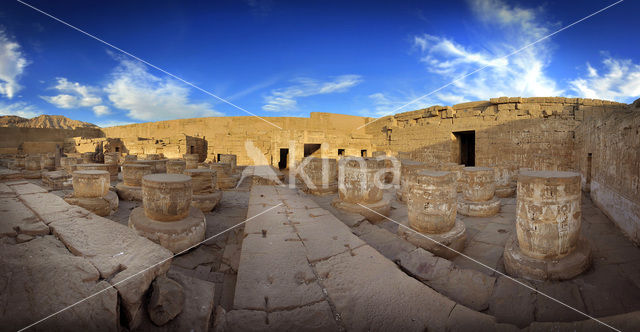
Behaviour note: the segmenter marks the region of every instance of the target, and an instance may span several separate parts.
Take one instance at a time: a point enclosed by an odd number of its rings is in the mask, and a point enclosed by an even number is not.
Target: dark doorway
[[[190,147],[190,154],[194,154],[195,147],[192,145]]]
[[[365,149],[363,150],[361,150],[361,157],[367,157],[367,150]]]
[[[304,144],[304,157],[307,157],[311,155],[317,151],[321,148],[321,144]]]
[[[281,148],[280,151],[280,157],[278,165],[279,170],[280,169],[285,169],[288,167],[287,164],[289,149],[287,148]]]
[[[475,166],[475,131],[464,131],[460,132],[453,132],[459,147],[460,157],[460,164],[464,164],[466,166]]]
[[[345,152],[345,149],[338,149],[338,156],[344,156]]]
[[[217,162],[221,162],[220,161],[221,154],[217,154]]]
[[[119,147],[115,147],[115,152],[120,152],[120,148]]]

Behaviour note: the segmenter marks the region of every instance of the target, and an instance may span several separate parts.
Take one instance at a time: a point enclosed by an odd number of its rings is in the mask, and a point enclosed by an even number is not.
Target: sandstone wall
[[[328,143],[321,151],[314,154],[316,156],[338,158],[338,149],[344,149],[346,155],[360,155],[362,149],[371,153],[371,135],[366,135],[363,129],[355,130],[366,122],[368,118],[346,115],[323,113],[311,113],[310,118],[278,117],[264,118],[283,129],[279,129],[256,117],[217,117],[164,121],[106,128],[103,129],[107,137],[122,137],[126,146],[134,153],[142,153],[138,150],[128,147],[137,140],[148,140],[149,146],[141,151],[151,150],[157,138],[172,137],[179,133],[201,139],[202,144],[195,143],[196,153],[205,154],[206,160],[217,160],[217,154],[237,154],[239,165],[270,165],[277,166],[280,159],[280,149],[289,149],[289,165],[302,159],[304,154],[304,144]],[[194,144],[188,143],[187,148]],[[204,149],[203,153],[198,149]]]
[[[493,164],[514,163],[519,167],[526,167],[542,170],[576,170],[575,145],[575,128],[581,123],[585,109],[591,109],[597,104],[601,112],[620,110],[627,105],[612,102],[586,99],[549,97],[539,98],[512,98],[502,97],[484,101],[466,103],[450,106],[435,106],[420,110],[398,114],[381,119],[366,127],[368,133],[385,133],[375,141],[375,149],[395,154],[400,151],[408,153],[413,159],[432,164],[440,162],[460,162],[459,141],[454,132],[475,131],[475,166],[489,166]]]
[[[584,121],[576,130],[577,134],[576,145],[577,162],[579,170],[582,175],[583,188],[589,191],[595,204],[606,214],[636,243],[640,243],[640,108],[632,106],[622,111],[614,112],[602,112],[595,108],[585,113]]]
[[[8,127],[0,127],[0,153],[17,153],[19,149],[23,149],[23,153],[36,153],[55,152],[56,145],[62,147],[67,138],[78,137],[100,137],[104,135],[100,129],[96,128],[56,129],[58,128],[30,128]]]

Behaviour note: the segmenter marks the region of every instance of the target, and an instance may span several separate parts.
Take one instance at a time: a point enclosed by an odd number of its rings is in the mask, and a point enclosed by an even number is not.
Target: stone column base
[[[54,190],[61,190],[67,188],[72,187],[72,176],[67,173],[63,170],[59,171],[47,172],[42,174],[42,181],[49,189]]]
[[[72,194],[63,199],[69,204],[76,205],[81,207],[99,216],[105,217],[110,215],[116,212],[118,208],[119,204],[118,197],[115,192],[109,190],[106,195],[102,197],[91,198],[83,197],[76,197]]]
[[[236,185],[238,180],[236,177],[232,176],[227,176],[229,177],[224,177],[222,178],[218,177],[217,184],[219,188],[224,190],[227,189],[231,189],[235,188]]]
[[[37,179],[41,178],[42,171],[40,170],[23,170],[22,172],[23,174],[23,178],[28,179]]]
[[[501,201],[495,197],[488,201],[478,202],[469,201],[459,196],[457,204],[457,213],[462,215],[476,217],[488,217],[492,216],[496,214],[500,211]]]
[[[398,187],[396,191],[396,198],[398,201],[406,204],[406,202],[403,196],[403,194],[400,187]]]
[[[502,198],[514,197],[516,194],[517,187],[496,187],[495,192],[495,196]]]
[[[193,194],[192,199],[191,206],[199,209],[204,213],[212,211],[218,204],[222,197],[222,191],[217,191],[213,193],[203,194]]]
[[[516,236],[512,236],[507,242],[504,251],[503,258],[506,271],[509,275],[522,278],[536,280],[565,280],[573,278],[582,273],[590,267],[591,261],[591,249],[589,244],[585,238],[580,237],[575,250],[566,256],[556,259],[539,259],[530,257],[526,255],[520,250]]]
[[[116,184],[116,191],[120,199],[128,201],[142,201],[142,187],[127,186],[122,182]]]
[[[459,254],[442,246],[443,245],[460,252],[464,249],[466,240],[466,228],[463,222],[459,220],[456,220],[453,228],[447,232],[438,234],[424,233],[424,236],[417,231],[408,229],[402,226],[398,227],[398,235],[407,241],[432,253],[437,256],[449,259],[456,257]],[[402,225],[409,227],[407,222]]]
[[[383,216],[387,216],[390,214],[390,210],[391,204],[389,199],[384,198],[378,202],[373,203],[361,204],[367,207],[366,208],[358,204],[350,203],[342,201],[337,197],[332,203],[333,206],[339,209],[347,212],[356,213],[360,214],[372,223],[376,223],[387,219]],[[372,212],[372,210],[376,212]]]
[[[175,254],[179,253],[203,241],[205,237],[206,221],[203,213],[197,208],[191,207],[188,216],[181,220],[168,222],[156,221],[151,219],[146,216],[143,207],[138,207],[133,210],[130,215],[128,225],[130,228],[136,231],[138,235],[143,236],[171,251]]]

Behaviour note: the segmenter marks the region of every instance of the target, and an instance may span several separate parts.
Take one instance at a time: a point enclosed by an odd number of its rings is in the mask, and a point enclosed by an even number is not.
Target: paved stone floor
[[[457,257],[451,261],[436,257],[396,236],[397,225],[389,220],[373,226],[358,215],[335,210],[330,203],[337,195],[313,196],[291,188],[257,185],[245,181],[240,188],[224,192],[219,206],[207,215],[207,238],[215,236],[200,247],[173,259],[169,272],[173,278],[192,284],[190,294],[197,298],[199,281],[214,283],[215,322],[206,320],[209,329],[220,330],[428,330],[515,330],[526,327],[530,330],[592,330],[603,326],[508,279],[463,257]],[[582,233],[593,246],[594,265],[584,274],[570,281],[552,282],[521,281],[540,291],[623,330],[638,329],[640,322],[640,249],[632,245],[600,210],[584,195]],[[467,243],[463,253],[503,272],[502,255],[504,242],[514,232],[515,198],[502,199],[502,212],[491,218],[458,217],[467,227]],[[118,212],[108,218],[126,226],[129,214],[141,202],[120,201]],[[392,201],[391,219],[402,222],[407,220],[407,206],[396,200],[394,190],[385,193]],[[36,187],[15,186],[5,199],[24,196],[28,203],[30,195],[41,195]],[[216,236],[227,229],[244,221],[247,217],[251,218],[246,224]],[[46,195],[63,196],[71,190],[58,190]],[[142,322],[142,328],[150,328],[149,322]],[[40,180],[28,180],[41,186]],[[175,330],[187,325],[173,325]],[[67,246],[75,244],[65,240]]]
[[[584,195],[582,201],[582,233],[592,245],[594,257],[592,267],[585,273],[572,280],[559,282],[521,281],[548,295],[592,316],[602,317],[640,310],[640,248],[634,246],[598,208],[594,206],[588,196]],[[496,317],[498,321],[524,327],[535,321],[574,321],[584,319],[584,316],[524,287],[465,257],[459,256],[451,260],[457,270],[477,271],[492,279],[476,282],[482,278],[475,273],[457,281],[492,289],[486,300],[470,302],[459,294],[447,294],[459,302],[467,300],[466,305]],[[467,242],[463,253],[501,272],[505,272],[502,257],[505,242],[515,231],[515,198],[503,198],[500,214],[488,218],[457,216],[467,227]],[[376,226],[361,221],[361,217],[334,209],[330,203],[337,195],[307,196],[334,214],[346,224],[353,227],[353,232],[391,259],[397,261],[400,254],[412,250],[413,246],[395,236],[398,225],[388,220]],[[400,222],[407,222],[407,209],[405,204],[397,201],[392,189],[386,193],[393,201],[390,219]],[[455,292],[451,288],[459,288],[462,284],[447,286],[431,279],[430,286],[446,294]],[[447,272],[442,276],[443,280],[452,279],[451,266],[446,265]],[[480,293],[483,289],[467,289],[469,293]],[[466,298],[483,298],[482,293]],[[374,231],[362,230],[375,227]]]

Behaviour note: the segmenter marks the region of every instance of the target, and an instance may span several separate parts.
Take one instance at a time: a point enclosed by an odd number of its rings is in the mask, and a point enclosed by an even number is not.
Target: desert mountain
[[[89,128],[99,128],[95,125],[90,123],[70,119],[64,116],[58,115],[42,115],[29,119],[17,116],[9,115],[7,116],[0,116],[0,127],[16,127],[39,128],[47,128],[70,129],[80,128],[84,127]]]

